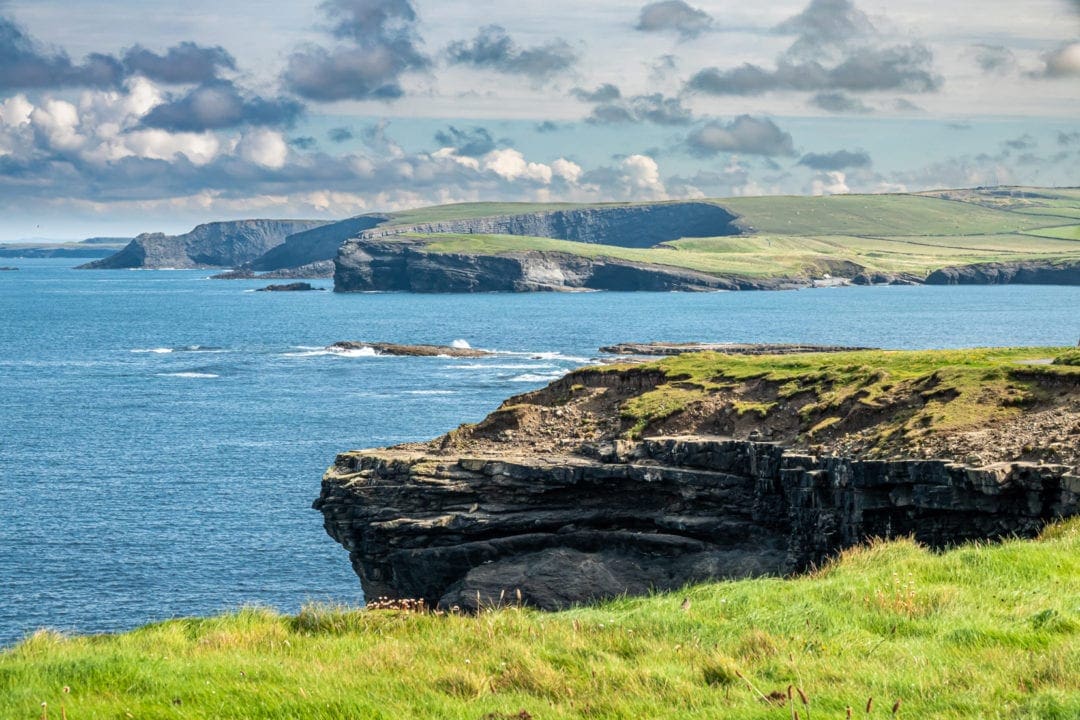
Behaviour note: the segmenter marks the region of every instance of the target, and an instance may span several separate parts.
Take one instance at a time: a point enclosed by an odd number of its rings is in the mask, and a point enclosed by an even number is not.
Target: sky
[[[134,235],[146,231],[181,232],[203,221],[251,217],[332,218],[451,202],[648,200],[756,195],[891,192],[986,185],[1080,185],[1080,0],[908,0],[686,1],[547,0],[543,3],[430,0],[229,0],[189,0],[181,5],[128,0],[0,0],[0,241]]]

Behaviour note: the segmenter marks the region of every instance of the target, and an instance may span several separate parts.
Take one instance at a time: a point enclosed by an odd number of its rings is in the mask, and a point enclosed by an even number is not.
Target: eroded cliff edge
[[[316,507],[323,512],[327,532],[348,550],[367,597],[420,597],[429,603],[470,609],[509,598],[544,608],[715,579],[802,571],[867,538],[908,535],[937,548],[967,540],[1032,535],[1050,520],[1080,513],[1080,367],[1030,364],[1041,352],[1013,351],[946,353],[852,353],[746,357],[703,352],[643,365],[577,371],[541,390],[512,398],[485,420],[428,443],[341,454],[326,475]]]

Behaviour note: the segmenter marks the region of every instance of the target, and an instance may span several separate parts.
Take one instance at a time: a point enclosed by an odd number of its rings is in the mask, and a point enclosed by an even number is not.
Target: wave
[[[542,370],[549,369],[553,370],[556,366],[549,363],[486,363],[475,362],[471,363],[448,365],[447,369],[476,370]]]
[[[447,390],[411,390],[409,391],[405,391],[404,394],[411,395],[422,395],[426,396],[443,395],[454,395],[459,394],[455,391]]]
[[[451,347],[458,349],[471,349],[471,345],[467,341],[463,339],[456,339],[451,342]]]
[[[508,379],[512,382],[549,382],[563,377],[566,373],[563,371],[548,373],[526,373]]]
[[[493,351],[498,355],[516,357],[525,357],[535,360],[543,360],[586,364],[598,362],[595,358],[567,355],[557,351],[543,352],[498,351]]]
[[[348,349],[312,348],[302,349],[300,352],[284,353],[283,356],[288,357],[307,357],[330,356],[353,358],[360,357],[382,357],[373,348],[367,347],[362,348]],[[295,349],[300,349],[306,346],[294,346]]]
[[[174,373],[158,373],[155,375],[162,377],[171,377],[195,379],[209,379],[218,378],[221,376],[213,373],[193,372],[176,372]]]
[[[224,353],[229,351],[221,347],[194,345],[185,345],[187,346],[144,348],[137,348],[130,351],[131,353],[144,354],[168,354],[176,352],[199,353]]]

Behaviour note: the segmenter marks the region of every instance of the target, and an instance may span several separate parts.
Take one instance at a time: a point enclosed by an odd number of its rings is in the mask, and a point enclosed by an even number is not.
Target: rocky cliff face
[[[436,292],[516,292],[573,290],[578,289],[632,291],[698,291],[778,288],[785,284],[779,280],[720,277],[669,266],[630,262],[611,258],[591,258],[559,252],[520,252],[490,255],[426,252],[423,241],[366,239],[362,238],[343,244],[335,263],[335,292],[381,291]]]
[[[364,231],[375,227],[388,219],[382,216],[364,215],[324,225],[290,235],[280,244],[248,263],[245,267],[253,271],[276,271],[310,265],[316,263],[333,261],[342,243]]]
[[[119,251],[103,259],[79,267],[86,269],[234,267],[251,261],[283,242],[287,236],[326,224],[325,222],[305,220],[243,220],[211,223],[198,226],[189,233],[176,236],[154,233],[140,235]]]
[[[1003,284],[1031,284],[1076,285],[1080,284],[1080,262],[1058,263],[1046,261],[1024,261],[1009,263],[984,263],[961,266],[951,266],[934,271],[925,280],[925,284],[936,285]]]
[[[1018,463],[972,468],[937,460],[864,461],[790,453],[778,444],[696,437],[664,437],[595,447],[591,456],[456,457],[389,451],[345,453],[327,473],[316,508],[322,511],[328,533],[348,550],[367,597],[422,597],[427,603],[471,609],[520,594],[524,602],[547,610],[624,593],[639,594],[714,579],[797,572],[819,564],[838,551],[871,538],[909,536],[936,548],[968,540],[1033,535],[1048,521],[1080,512],[1080,478],[1066,467]]]
[[[950,354],[907,381],[899,377],[908,362],[926,363],[924,354],[864,353],[793,356],[810,384],[821,382],[826,396],[842,382],[833,372],[863,368],[891,389],[864,403],[871,389],[863,379],[851,380],[856,394],[827,401],[790,378],[764,379],[765,368],[791,365],[780,356],[700,354],[641,365],[578,370],[542,389],[511,398],[481,423],[462,427],[432,442],[341,454],[325,475],[316,508],[322,511],[327,532],[347,549],[368,597],[422,597],[427,603],[469,608],[511,597],[545,609],[625,593],[635,594],[713,579],[799,572],[869,538],[911,535],[932,547],[1012,535],[1031,536],[1053,519],[1080,514],[1080,375],[1065,367],[1025,365],[1010,357],[995,367],[1010,378],[995,390],[983,378],[994,375],[976,361],[969,374],[983,390],[968,398],[943,377],[963,372]],[[933,419],[953,412],[953,401],[984,420],[933,429]],[[652,414],[641,439],[632,440],[640,412]],[[1011,388],[1026,388],[1024,398],[1010,394]],[[883,454],[877,435],[890,442]],[[682,410],[658,412],[683,402]]]
[[[429,234],[435,233],[502,234],[552,238],[581,242],[642,248],[685,237],[712,237],[738,234],[742,231],[735,223],[737,216],[719,206],[704,202],[679,202],[636,206],[616,206],[539,212],[407,225],[387,225],[366,232],[365,237],[374,238],[410,233]]]

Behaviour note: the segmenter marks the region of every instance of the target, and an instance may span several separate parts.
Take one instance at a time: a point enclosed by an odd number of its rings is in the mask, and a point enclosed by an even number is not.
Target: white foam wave
[[[471,349],[471,345],[467,341],[463,339],[456,339],[451,342],[451,347],[458,349]]]
[[[156,348],[138,349],[132,349],[130,353],[145,354],[149,353],[158,354],[166,354],[174,352],[173,348],[161,347]]]
[[[510,378],[510,382],[549,382],[563,377],[565,373],[560,371],[552,373],[526,373]]]
[[[543,360],[585,364],[597,362],[594,358],[566,355],[558,351],[542,352],[495,351],[497,355],[517,357],[526,357],[535,360]]]
[[[208,379],[219,378],[219,375],[212,373],[190,372],[177,372],[175,373],[159,373],[156,375],[163,377],[171,377],[195,379]]]
[[[450,369],[475,370],[538,370],[553,369],[557,366],[547,363],[466,363],[446,366]]]
[[[284,353],[283,356],[288,357],[308,357],[331,356],[351,358],[366,357],[376,357],[380,355],[372,348],[368,347],[363,348],[349,349],[315,348],[305,349],[300,352],[290,353]],[[299,349],[303,346],[294,346],[295,348]]]

